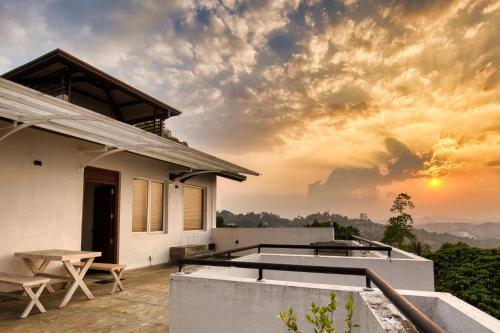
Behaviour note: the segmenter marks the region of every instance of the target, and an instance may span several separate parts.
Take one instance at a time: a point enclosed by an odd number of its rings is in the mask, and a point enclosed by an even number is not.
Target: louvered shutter
[[[132,225],[132,232],[146,232],[147,230],[148,199],[148,181],[141,179],[133,179],[133,190]]]
[[[164,223],[163,224],[164,210],[164,184],[160,182],[151,181],[151,212],[150,231],[152,232],[163,231]]]
[[[184,230],[203,230],[203,225],[204,193],[204,189],[196,187],[188,186],[184,186]]]

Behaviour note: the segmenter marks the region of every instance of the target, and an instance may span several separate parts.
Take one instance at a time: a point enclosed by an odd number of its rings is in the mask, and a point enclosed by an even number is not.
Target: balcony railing
[[[259,244],[243,247],[185,258],[179,259],[178,264],[180,273],[186,265],[216,266],[223,267],[232,267],[258,270],[258,281],[262,281],[264,277],[264,270],[301,272],[330,274],[351,275],[365,276],[366,280],[366,287],[371,288],[372,281],[380,290],[417,329],[422,333],[445,333],[445,331],[434,322],[418,308],[400,294],[376,273],[371,268],[351,267],[337,267],[323,266],[282,264],[259,262],[237,261],[230,260],[233,253],[257,249],[259,254],[262,248],[310,249],[313,249],[317,256],[319,250],[362,250],[387,251],[389,258],[392,247],[386,246],[381,246],[377,244],[366,246],[350,246],[302,245],[280,244]],[[230,259],[226,260],[215,259],[220,257]]]

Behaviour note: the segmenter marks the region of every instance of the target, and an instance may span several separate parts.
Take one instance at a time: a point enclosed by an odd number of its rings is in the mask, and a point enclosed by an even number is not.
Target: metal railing
[[[360,242],[368,244],[369,246],[373,246],[377,247],[378,246],[386,246],[385,244],[375,241],[374,241],[357,236],[353,235],[351,235],[351,239],[354,240],[356,240]]]
[[[388,251],[387,246],[326,246],[304,245],[278,244],[259,244],[255,245],[237,248],[185,258],[178,259],[179,271],[180,273],[185,265],[219,266],[220,267],[232,267],[258,270],[258,282],[264,279],[264,270],[332,274],[364,276],[367,288],[371,288],[373,282],[380,290],[410,321],[421,333],[445,333],[445,331],[441,328],[419,309],[400,294],[376,273],[371,268],[347,267],[339,267],[283,264],[270,263],[226,260],[214,259],[226,256],[230,259],[232,253],[257,249],[259,254],[262,248],[314,249],[316,254],[319,249],[330,249],[349,248],[349,250],[356,249],[365,248],[378,251],[384,250]]]
[[[389,259],[391,256],[392,247],[384,245],[370,246],[337,245],[321,245],[315,244],[307,245],[285,244],[268,244],[264,243],[244,247],[234,248],[222,251],[211,253],[206,254],[206,253],[200,255],[189,257],[200,259],[223,257],[231,258],[231,254],[248,250],[257,249],[257,253],[261,253],[261,249],[270,248],[293,249],[309,249],[314,250],[314,254],[318,255],[321,250],[346,250],[375,251],[386,251]]]

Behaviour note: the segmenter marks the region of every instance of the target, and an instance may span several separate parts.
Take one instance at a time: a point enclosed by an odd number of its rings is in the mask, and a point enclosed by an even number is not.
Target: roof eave
[[[32,120],[41,118],[35,113],[29,114],[30,110],[38,108],[42,113],[53,112],[52,116],[60,119],[34,125],[48,130],[116,148],[172,163],[185,166],[192,169],[220,171],[227,172],[223,175],[239,175],[232,178],[242,178],[241,174],[260,175],[256,172],[197,150],[158,136],[84,108],[45,94],[8,80],[0,78],[0,88],[3,92],[1,98],[5,99],[0,108],[0,116],[16,121],[28,121],[31,116]],[[116,141],[126,135],[126,140],[137,142],[136,146],[127,146]],[[98,132],[103,127],[114,130],[118,139],[114,140],[110,133]],[[74,118],[61,119],[61,114],[72,114]],[[18,111],[24,104],[23,115]],[[10,113],[2,112],[2,108],[7,111],[10,107]],[[48,102],[53,107],[47,107]]]
[[[109,82],[134,95],[169,111],[171,116],[177,116],[181,114],[181,111],[157,99],[122,81],[110,75],[99,69],[59,48],[56,49],[36,58],[1,75],[1,77],[8,79],[27,71],[32,68],[48,62],[54,58],[60,57],[72,64],[80,67],[90,72],[94,75]]]

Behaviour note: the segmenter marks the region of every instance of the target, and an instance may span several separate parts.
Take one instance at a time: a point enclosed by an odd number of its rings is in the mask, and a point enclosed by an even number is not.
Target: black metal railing
[[[381,246],[386,246],[385,244],[375,241],[374,241],[357,236],[353,235],[352,234],[351,239],[354,240],[370,245],[368,246],[376,246],[374,247]]]
[[[264,243],[244,247],[234,248],[222,251],[215,252],[211,253],[205,253],[200,255],[189,257],[192,258],[196,258],[201,259],[226,257],[230,259],[232,254],[234,253],[256,249],[258,253],[261,253],[261,250],[267,248],[294,249],[309,249],[313,250],[314,254],[318,255],[321,250],[341,250],[380,251],[386,251],[389,259],[391,256],[392,247],[383,245],[372,246],[374,245],[366,246],[340,245],[324,245],[314,244],[308,245],[286,244],[270,244]]]
[[[186,258],[178,259],[179,271],[180,273],[185,265],[193,265],[231,267],[249,269],[254,269],[258,271],[258,276],[257,280],[262,281],[264,278],[264,270],[331,274],[365,276],[366,288],[371,288],[373,282],[380,290],[412,323],[421,333],[444,333],[446,332],[435,323],[414,305],[401,295],[375,272],[371,268],[349,267],[339,267],[285,264],[226,260],[215,259],[215,258],[226,257],[230,259],[233,253],[257,249],[260,254],[262,248],[315,249],[315,253],[322,248],[338,248],[339,246],[292,245],[292,244],[259,244],[255,245],[237,248]],[[361,246],[340,246],[343,248],[348,247],[351,249],[368,248],[368,250],[386,250],[387,246],[372,245],[367,247]],[[380,247],[385,249],[378,249]]]

